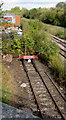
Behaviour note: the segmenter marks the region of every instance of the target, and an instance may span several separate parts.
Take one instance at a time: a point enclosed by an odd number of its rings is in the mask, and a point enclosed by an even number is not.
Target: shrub
[[[58,83],[60,83],[64,84],[65,82],[65,73],[66,75],[64,68],[64,62],[60,56],[58,55],[50,57],[49,66],[52,70],[52,71],[55,75],[57,79]]]
[[[12,34],[14,38],[13,40],[9,35],[5,34],[3,36],[3,45],[2,43],[3,47],[3,53],[20,53],[21,51],[21,42],[20,44],[21,37],[16,34]]]

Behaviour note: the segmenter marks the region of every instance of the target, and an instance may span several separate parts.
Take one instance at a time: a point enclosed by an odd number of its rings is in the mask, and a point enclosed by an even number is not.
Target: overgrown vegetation
[[[46,29],[42,22],[40,22],[36,20],[30,20],[23,18],[21,20],[21,27],[23,30],[23,34],[22,36],[18,36],[15,32],[15,34],[12,33],[11,35],[7,35],[7,38],[5,34],[3,34],[3,53],[9,53],[20,54],[25,55],[26,52],[27,56],[29,54],[36,54],[43,59],[44,63],[48,64],[48,66],[49,66],[56,77],[59,84],[61,84],[65,85],[65,75],[64,66],[64,62],[59,54],[60,50],[58,46],[52,41],[52,38],[50,34],[48,34],[50,33],[45,31],[50,31],[49,30],[49,29],[47,30],[47,26]],[[50,28],[51,30],[52,33],[52,29],[55,29],[55,26],[54,28]]]
[[[32,20],[28,20],[23,18],[21,22],[21,25],[23,29],[24,34],[26,34],[27,32],[29,39],[32,39],[33,43],[32,47],[32,51],[34,54],[38,54],[40,58],[41,57],[43,59],[44,63],[47,63],[48,65],[49,66],[56,77],[57,80],[59,84],[63,84],[64,86],[65,82],[65,76],[64,65],[64,61],[63,61],[61,56],[59,54],[60,50],[56,44],[52,41],[52,36],[51,38],[50,34],[43,30],[44,28],[43,24],[40,22]],[[29,46],[26,47],[29,48]],[[28,42],[28,39],[27,40]],[[27,50],[28,52],[28,49]]]
[[[17,53],[17,54],[21,52],[20,48],[21,50],[21,42],[20,44],[21,37],[17,37],[19,36],[15,33],[9,34],[11,35],[4,33],[3,34],[3,41],[2,45],[3,49],[3,53]]]

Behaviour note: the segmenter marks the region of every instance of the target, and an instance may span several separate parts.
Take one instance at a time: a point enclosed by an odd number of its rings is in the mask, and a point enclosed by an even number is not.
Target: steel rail
[[[51,35],[52,37],[58,40],[64,42],[62,43],[66,44],[64,39],[58,38],[57,36]]]
[[[64,43],[61,41],[57,39],[56,42],[64,47],[66,47],[66,43]],[[55,38],[54,37],[54,39],[55,39]]]
[[[48,77],[52,83],[55,87],[58,92],[61,96],[66,103],[66,99],[59,89],[55,83],[47,73],[46,71],[45,73]]]
[[[61,54],[65,59],[66,57],[66,56],[60,52],[60,56]]]
[[[24,72],[25,71],[30,85],[31,89],[32,92],[35,100],[36,106],[37,104],[37,108],[39,111],[39,113],[42,119],[43,119],[43,116],[41,112],[40,108],[38,104],[38,102],[35,95],[32,85],[30,81],[29,74],[28,76],[28,71],[25,65],[24,60],[21,60],[24,68]]]
[[[55,36],[50,34],[54,39],[56,43],[57,42],[60,46],[61,45],[65,48],[66,48],[66,44],[65,40],[59,38]],[[66,50],[63,49],[59,46],[61,50],[60,54],[65,58],[66,58],[66,54],[65,56]],[[61,53],[63,50],[64,54]]]
[[[41,79],[47,90],[50,96],[56,107],[58,111],[58,112],[61,116],[63,120],[65,120],[65,118],[61,112],[59,108],[51,94],[47,86],[42,77],[35,64],[34,60],[32,60],[32,63],[35,69],[39,75]]]
[[[65,59],[66,57],[66,51],[61,48],[60,47],[61,51],[60,53]]]
[[[62,118],[62,120],[65,120],[65,118],[61,112],[53,97],[48,88],[42,77],[39,72],[35,65],[33,60],[32,59],[33,66],[38,74],[39,74],[39,76],[41,79],[43,83],[49,94],[58,112]],[[35,101],[37,105],[37,109],[38,108],[42,118],[43,118],[42,111],[41,113],[41,108],[39,104],[39,101],[38,101],[34,92],[35,92],[33,89],[32,82],[31,84],[30,76],[29,76],[27,67],[25,65],[24,60],[22,60],[22,63],[24,67],[24,69],[28,78],[32,92],[34,96]]]

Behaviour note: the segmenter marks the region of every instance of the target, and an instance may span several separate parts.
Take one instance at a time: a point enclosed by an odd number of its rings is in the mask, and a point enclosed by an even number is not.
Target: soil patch
[[[5,69],[7,74],[8,74],[9,78],[9,80],[7,80],[7,87],[8,91],[9,90],[10,95],[10,99],[9,102],[10,100],[9,104],[15,107],[22,109],[26,111],[26,110],[31,112],[31,108],[29,102],[30,104],[28,89],[28,85],[27,87],[28,81],[26,75],[23,69],[22,63],[16,58],[13,58],[12,62],[11,63],[7,62],[3,62],[3,69]],[[3,75],[3,81],[5,81],[5,77]],[[6,85],[5,83],[2,84],[5,84]]]

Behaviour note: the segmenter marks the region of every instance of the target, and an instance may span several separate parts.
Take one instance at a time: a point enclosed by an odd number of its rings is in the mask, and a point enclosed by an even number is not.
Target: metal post
[[[27,47],[26,44],[26,38],[25,40],[25,56],[26,54]]]

